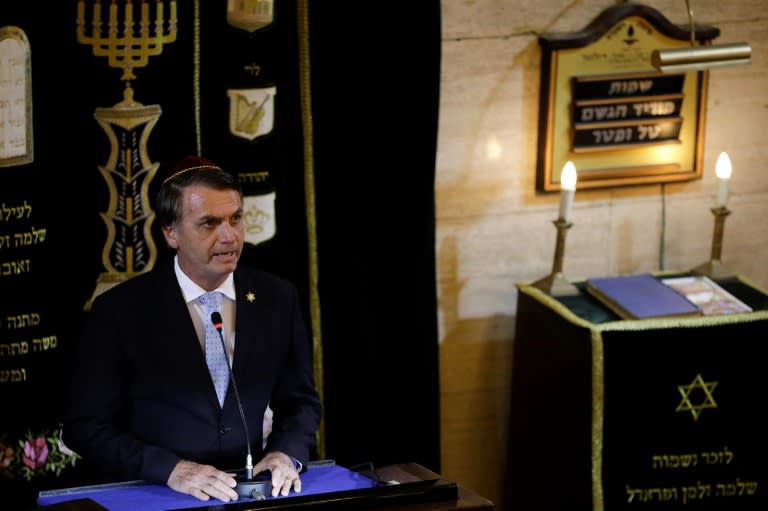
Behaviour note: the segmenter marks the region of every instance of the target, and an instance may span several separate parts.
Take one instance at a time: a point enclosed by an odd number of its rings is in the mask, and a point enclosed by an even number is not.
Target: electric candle
[[[560,200],[559,219],[560,219],[567,223],[570,221],[571,210],[576,186],[577,176],[575,166],[571,161],[567,161],[562,170],[560,179],[561,183],[561,191]]]
[[[721,151],[716,163],[716,175],[719,180],[719,186],[717,198],[717,208],[726,207],[728,199],[728,185],[732,170],[732,166],[727,153]]]

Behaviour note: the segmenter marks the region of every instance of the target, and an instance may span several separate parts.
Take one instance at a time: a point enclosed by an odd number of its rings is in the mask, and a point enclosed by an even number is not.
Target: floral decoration
[[[80,456],[68,448],[61,439],[61,426],[52,431],[44,430],[38,433],[27,432],[24,438],[9,442],[5,434],[0,436],[0,476],[9,479],[22,478],[29,481],[39,477],[54,475],[58,478],[67,467],[74,467]]]

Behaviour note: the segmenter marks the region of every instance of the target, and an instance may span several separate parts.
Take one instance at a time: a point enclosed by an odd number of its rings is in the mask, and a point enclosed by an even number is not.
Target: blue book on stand
[[[668,286],[649,273],[633,275],[587,279],[587,291],[623,319],[640,319],[679,316],[693,316],[703,314],[698,306],[674,289]]]

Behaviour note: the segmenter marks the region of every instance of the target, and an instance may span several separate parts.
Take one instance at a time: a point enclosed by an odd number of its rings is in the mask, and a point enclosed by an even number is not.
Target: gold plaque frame
[[[657,10],[641,4],[624,3],[607,8],[583,30],[573,33],[542,35],[539,39],[542,55],[536,188],[540,192],[560,191],[560,174],[566,162],[572,160],[578,172],[578,188],[583,189],[684,181],[701,179],[708,71],[698,71],[664,74],[655,70],[650,62],[653,49],[691,46],[691,32],[671,23]],[[699,44],[709,44],[720,32],[716,27],[697,25],[693,36]]]

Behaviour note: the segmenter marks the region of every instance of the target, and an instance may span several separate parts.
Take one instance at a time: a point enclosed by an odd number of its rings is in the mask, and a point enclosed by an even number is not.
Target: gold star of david
[[[255,296],[253,292],[248,292],[246,295],[246,300],[247,298],[248,302],[252,302],[255,300]]]
[[[706,408],[718,408],[715,402],[712,394],[718,382],[714,382],[706,383],[700,374],[697,374],[693,381],[688,385],[679,385],[678,390],[682,396],[682,400],[676,409],[677,412],[684,411],[690,411],[695,421],[698,420],[702,410]],[[704,398],[701,403],[697,405],[693,405],[690,399],[692,395],[698,388],[704,393]]]

